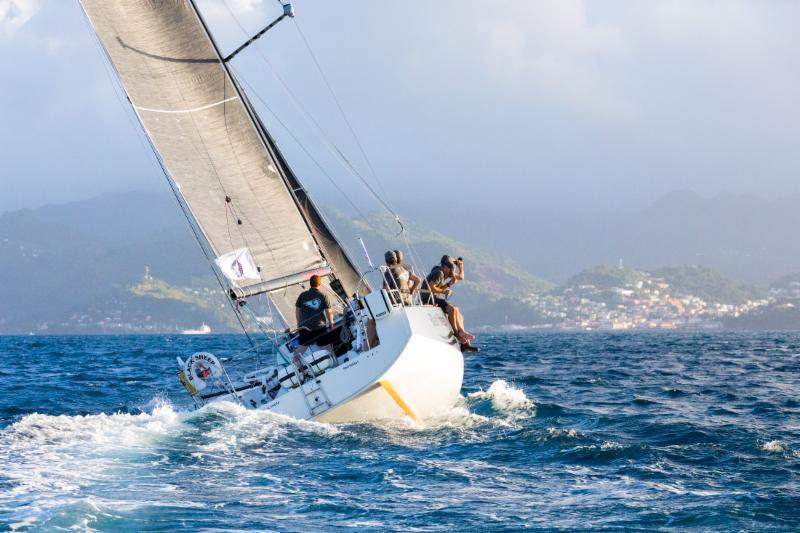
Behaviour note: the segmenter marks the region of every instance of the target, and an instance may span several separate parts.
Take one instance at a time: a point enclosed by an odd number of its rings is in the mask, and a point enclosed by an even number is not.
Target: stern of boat
[[[369,387],[353,399],[334,408],[320,416],[318,420],[326,422],[350,422],[362,420],[409,418],[418,421],[446,412],[458,401],[462,384],[464,363],[458,342],[454,338],[447,318],[437,306],[411,306],[397,309],[391,314],[396,315],[392,321],[378,321],[378,332],[382,343],[393,344],[391,337],[397,335],[405,337],[405,344],[392,365]]]

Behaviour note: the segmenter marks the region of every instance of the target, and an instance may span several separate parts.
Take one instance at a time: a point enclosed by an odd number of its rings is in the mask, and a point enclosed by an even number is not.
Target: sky
[[[259,111],[300,177],[320,201],[342,206],[330,179],[366,209],[373,208],[329,146],[334,145],[400,210],[480,207],[512,214],[528,210],[567,212],[634,210],[671,191],[688,189],[709,196],[725,193],[779,196],[800,192],[800,68],[800,1],[726,1],[440,0],[401,3],[393,0],[296,0],[296,19],[284,21],[233,61],[233,67],[258,103]],[[0,212],[130,190],[166,191],[165,183],[76,0],[0,0],[0,162]],[[281,13],[275,0],[198,0],[223,49],[230,51]],[[378,179],[372,173],[313,60],[312,51],[365,151]],[[329,176],[325,177],[304,151],[312,154]]]

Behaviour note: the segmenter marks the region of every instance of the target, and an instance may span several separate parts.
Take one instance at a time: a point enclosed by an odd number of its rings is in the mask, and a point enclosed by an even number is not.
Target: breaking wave
[[[474,400],[490,400],[494,409],[505,412],[513,411],[526,411],[533,408],[534,404],[525,394],[522,390],[510,385],[504,380],[500,379],[493,382],[487,390],[481,390],[469,394],[468,398]]]
[[[761,447],[762,450],[772,453],[784,453],[788,451],[786,444],[779,440],[774,440],[764,443]]]

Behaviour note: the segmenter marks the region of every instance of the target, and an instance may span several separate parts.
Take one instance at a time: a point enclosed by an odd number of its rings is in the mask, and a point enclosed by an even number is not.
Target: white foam
[[[563,429],[565,428],[555,428],[551,427],[546,429],[546,431],[551,437],[558,438],[562,437],[571,438],[579,438],[583,435],[577,430],[573,428]]]
[[[788,448],[787,448],[786,444],[779,440],[774,440],[764,443],[761,447],[762,450],[772,453],[782,453],[786,452]]]
[[[484,425],[509,425],[501,420],[494,420],[488,417],[477,414],[470,411],[463,400],[446,412],[435,417],[424,420],[424,427],[429,429],[440,428],[455,428],[466,429],[478,427]]]
[[[146,413],[134,415],[124,413],[77,416],[52,416],[35,413],[28,415],[2,432],[4,439],[11,446],[22,443],[50,447],[61,447],[90,442],[94,447],[121,448],[130,448],[145,445],[153,439],[168,433],[180,423],[180,415],[168,404],[159,404],[150,414]]]
[[[207,431],[204,435],[210,440],[205,444],[198,446],[198,451],[193,454],[196,458],[207,454],[215,455],[270,442],[279,442],[291,431],[299,431],[314,433],[323,437],[329,437],[337,434],[342,430],[338,427],[330,424],[297,419],[263,410],[252,410],[231,402],[217,402],[197,411],[199,417],[210,412],[224,417],[223,423]]]
[[[37,523],[43,523],[65,506],[78,506],[84,518],[96,514],[98,506],[105,512],[124,511],[138,505],[191,505],[192,502],[177,502],[175,485],[153,489],[145,501],[128,501],[92,494],[88,502],[86,496],[99,484],[107,482],[113,485],[121,479],[129,479],[148,474],[153,465],[169,463],[168,450],[183,449],[196,459],[209,455],[216,456],[262,449],[281,444],[289,433],[306,432],[325,437],[338,434],[342,429],[331,425],[293,419],[263,411],[247,410],[237,404],[222,402],[196,411],[184,412],[176,410],[167,402],[156,399],[148,407],[149,412],[137,414],[118,413],[69,416],[53,416],[35,413],[0,431],[0,469],[9,482],[7,490],[0,490],[0,507],[13,507],[10,523],[23,529]],[[88,529],[88,524],[76,523],[77,529]],[[240,457],[247,459],[248,453],[241,453]]]
[[[486,399],[491,400],[492,406],[496,409],[502,411],[514,411],[527,410],[533,408],[534,404],[525,394],[523,390],[510,385],[504,380],[496,380],[490,385],[489,389],[485,391],[481,390],[469,394],[469,398],[476,399]]]
[[[0,493],[0,502],[26,499],[35,494],[34,501],[30,506],[16,507],[15,525],[26,528],[29,523],[36,522],[53,507],[81,501],[80,493],[84,487],[115,478],[121,469],[130,468],[129,458],[149,453],[157,441],[177,432],[187,414],[176,411],[167,402],[155,401],[151,413],[131,414],[124,413],[75,416],[53,416],[35,413],[28,415],[0,432],[0,468],[13,487]]]

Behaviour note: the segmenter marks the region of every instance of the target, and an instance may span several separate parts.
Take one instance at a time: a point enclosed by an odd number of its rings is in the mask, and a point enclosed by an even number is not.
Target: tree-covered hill
[[[677,297],[693,296],[698,297],[711,304],[739,304],[766,297],[766,291],[755,286],[735,281],[716,271],[697,265],[674,267],[668,267],[647,271],[620,266],[601,265],[584,270],[570,278],[564,288],[576,289],[582,286],[593,286],[598,290],[623,289],[638,290],[649,284],[656,285],[670,294]]]
[[[664,279],[669,285],[673,293],[678,296],[693,295],[701,298],[710,303],[740,304],[750,300],[760,299],[766,296],[766,291],[755,286],[742,283],[733,280],[716,271],[696,265],[690,266],[668,267],[650,271],[652,275]]]

